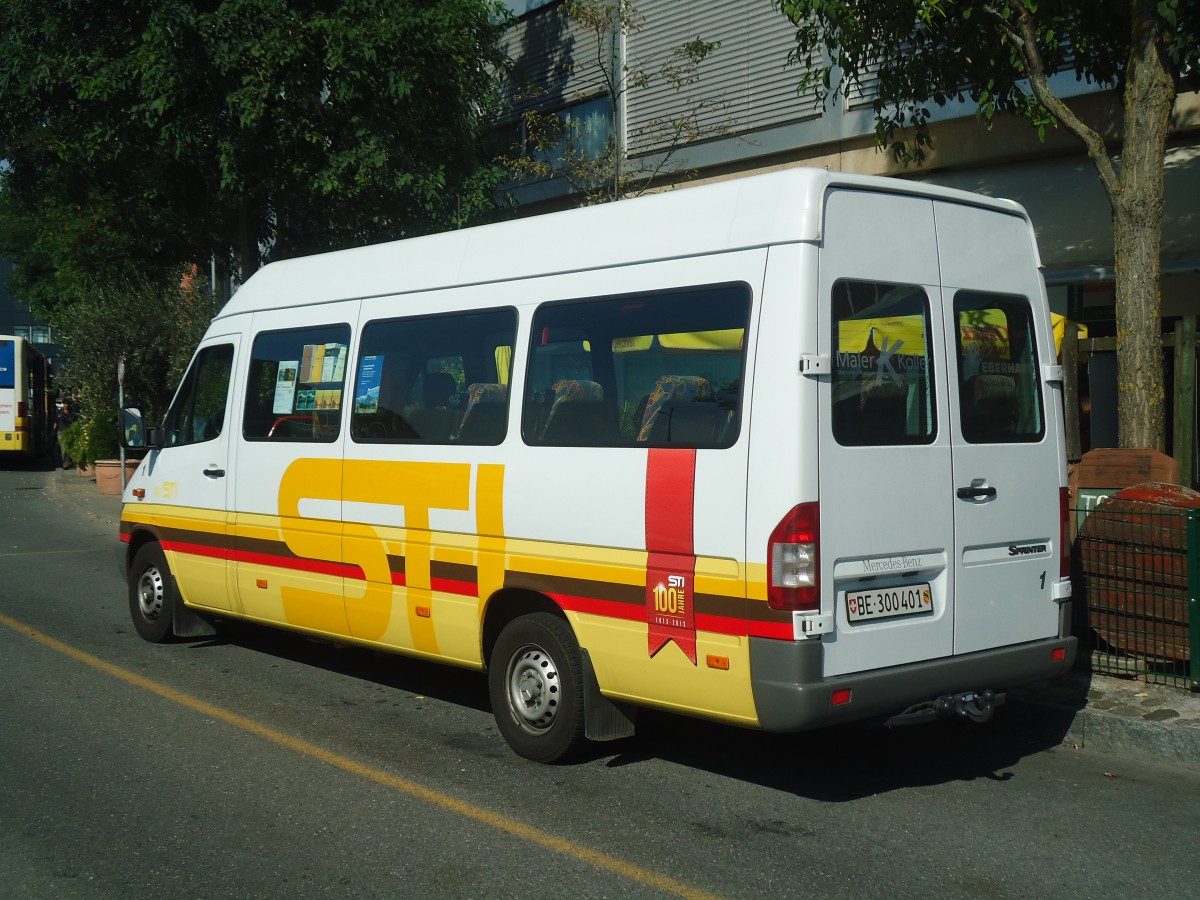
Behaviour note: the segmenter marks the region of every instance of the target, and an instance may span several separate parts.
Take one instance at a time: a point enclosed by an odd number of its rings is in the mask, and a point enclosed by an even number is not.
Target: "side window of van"
[[[832,378],[832,426],[835,439],[845,446],[869,446],[930,443],[935,439],[936,429],[932,340],[928,297],[920,287],[866,281],[842,280],[834,284],[832,299],[833,345]]]
[[[333,442],[339,434],[350,333],[349,324],[263,332],[255,337],[251,355],[242,434],[248,440]]]
[[[564,446],[720,448],[731,446],[739,433],[746,336],[752,296],[748,284],[731,284],[615,297],[551,303],[539,307],[534,317],[523,409],[522,434],[528,444]]]
[[[1035,333],[1030,302],[1025,298],[959,290],[955,295],[954,308],[958,323],[957,340],[961,428],[964,439],[971,443],[1037,442],[1043,437],[1044,424]]]
[[[516,309],[508,308],[368,322],[363,331],[354,389],[350,436],[358,443],[412,442],[493,445],[501,443],[507,432],[511,363],[517,323]]]
[[[178,446],[209,441],[221,435],[224,425],[233,357],[233,345],[223,344],[202,348],[182,382],[182,387],[167,414],[163,426],[166,446]]]

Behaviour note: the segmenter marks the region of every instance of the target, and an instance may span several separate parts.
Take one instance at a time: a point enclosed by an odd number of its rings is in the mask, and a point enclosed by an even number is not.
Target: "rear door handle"
[[[994,497],[998,494],[994,486],[973,485],[965,487],[959,487],[956,492],[959,499],[970,500],[984,499]]]
[[[203,474],[208,477],[214,479],[224,477],[226,473],[224,469],[215,466],[211,466],[203,470]]]

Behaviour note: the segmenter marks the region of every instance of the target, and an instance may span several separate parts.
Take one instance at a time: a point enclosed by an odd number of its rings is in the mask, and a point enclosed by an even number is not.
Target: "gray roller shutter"
[[[664,78],[651,77],[648,84],[631,86],[627,99],[629,152],[650,152],[666,148],[668,141],[660,124],[672,122],[700,103],[697,126],[712,137],[728,134],[744,134],[821,115],[812,91],[803,96],[797,94],[800,70],[788,64],[788,55],[795,43],[795,27],[765,0],[643,0],[637,5],[644,18],[643,28],[629,36],[628,58],[631,71],[656,73],[674,50],[690,40],[721,41],[721,47],[701,63],[695,82],[678,91]]]
[[[549,111],[562,108],[605,93],[604,82],[596,62],[597,51],[595,37],[572,23],[566,16],[562,6],[557,6],[533,14],[515,24],[505,35],[502,44],[509,57],[514,61],[514,71],[507,85],[506,96],[508,109],[514,114],[533,108]]]

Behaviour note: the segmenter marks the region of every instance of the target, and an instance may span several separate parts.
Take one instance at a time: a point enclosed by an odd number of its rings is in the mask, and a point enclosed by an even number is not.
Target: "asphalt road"
[[[1060,745],[1066,725],[1004,714],[991,727],[937,726],[886,732],[852,728],[792,736],[768,736],[662,715],[644,715],[636,738],[601,746],[574,764],[547,768],[514,757],[495,730],[481,675],[245,627],[226,629],[216,638],[158,646],[142,642],[132,628],[115,562],[116,525],[56,492],[50,471],[0,471],[0,897],[648,897],[652,896],[807,897],[1194,897],[1198,881],[1200,775]]]

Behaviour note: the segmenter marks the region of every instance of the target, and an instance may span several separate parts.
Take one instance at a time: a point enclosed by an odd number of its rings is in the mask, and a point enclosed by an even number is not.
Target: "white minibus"
[[[148,641],[203,633],[215,621],[234,618],[486,672],[499,731],[520,756],[557,761],[586,741],[629,736],[641,706],[785,732],[872,718],[897,724],[946,715],[986,721],[1011,687],[1060,675],[1073,664],[1061,378],[1033,228],[1017,204],[911,182],[794,169],[616,203],[269,264],[248,280],[211,324],[161,426],[147,428],[136,408],[123,412],[127,445],[149,451],[125,490],[120,528],[133,622]]]

